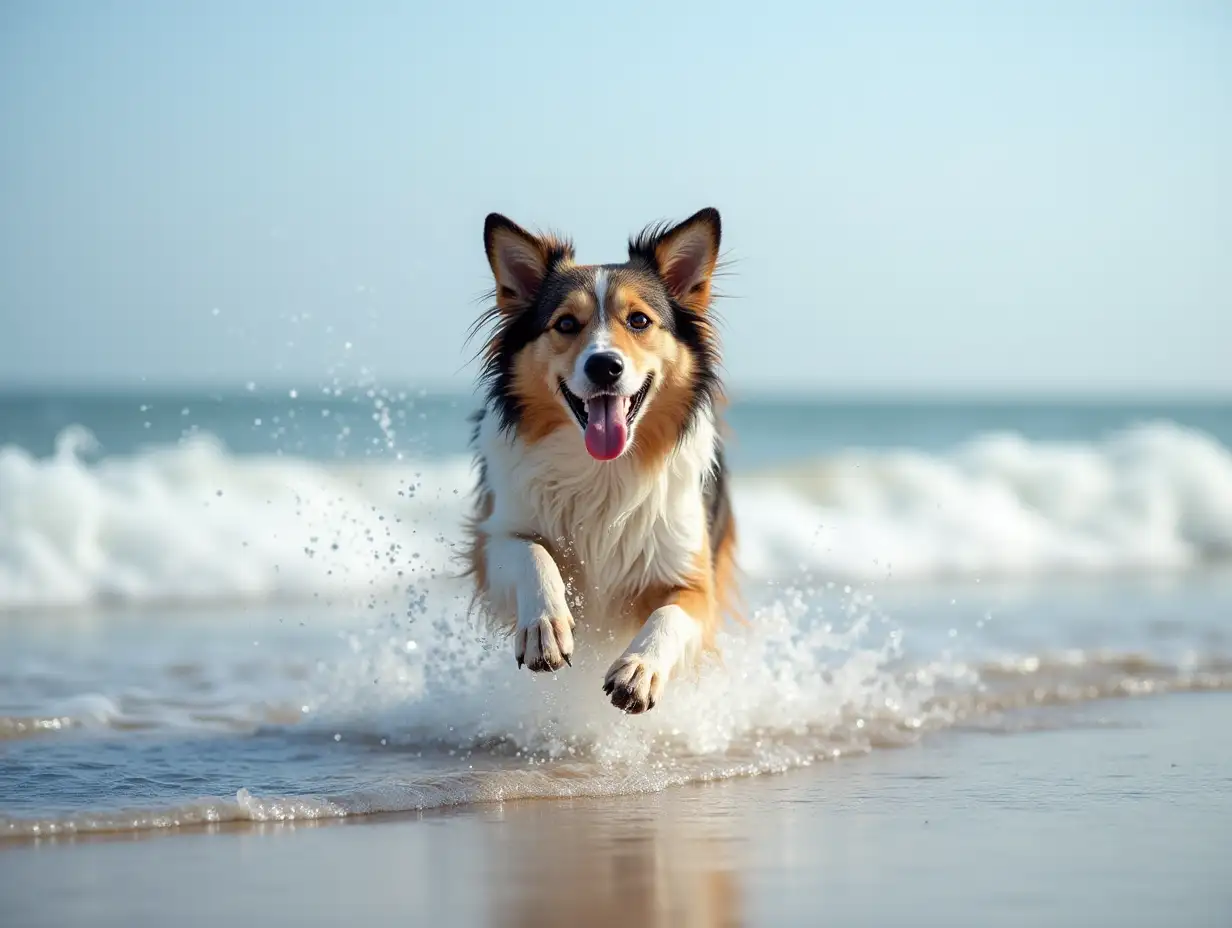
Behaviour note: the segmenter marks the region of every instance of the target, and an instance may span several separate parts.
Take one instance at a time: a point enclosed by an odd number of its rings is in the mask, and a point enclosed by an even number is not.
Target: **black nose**
[[[588,358],[584,365],[584,371],[586,375],[596,386],[609,387],[615,384],[621,376],[623,371],[623,361],[620,355],[614,352],[599,352]]]

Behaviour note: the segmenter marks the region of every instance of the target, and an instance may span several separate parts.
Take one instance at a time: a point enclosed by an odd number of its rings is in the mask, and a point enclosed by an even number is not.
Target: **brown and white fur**
[[[711,286],[720,244],[720,214],[706,208],[678,225],[651,227],[631,241],[626,263],[595,266],[577,265],[569,242],[528,232],[499,214],[487,217],[483,241],[495,281],[495,303],[476,327],[490,326],[484,354],[485,406],[476,418],[474,443],[479,472],[468,559],[478,602],[494,623],[512,632],[516,662],[532,671],[555,671],[570,663],[580,626],[600,641],[615,635],[629,642],[605,675],[604,688],[617,708],[636,714],[657,705],[669,680],[711,646],[722,616],[734,602],[734,528],[720,433],[717,337],[711,313]]]

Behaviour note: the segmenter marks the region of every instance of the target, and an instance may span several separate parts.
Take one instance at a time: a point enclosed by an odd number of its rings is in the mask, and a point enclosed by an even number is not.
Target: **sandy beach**
[[[52,926],[415,924],[488,925],[1018,925],[1225,926],[1232,912],[1227,839],[1232,832],[1232,694],[1190,694],[1091,703],[1021,719],[1022,732],[952,729],[907,749],[883,751],[787,773],[608,799],[509,802],[323,824],[243,824],[170,832],[11,842],[0,845],[0,922],[12,928]]]

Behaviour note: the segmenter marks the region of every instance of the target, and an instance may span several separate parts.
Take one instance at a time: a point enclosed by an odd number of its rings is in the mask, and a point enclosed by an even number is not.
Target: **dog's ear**
[[[535,236],[500,214],[493,213],[487,216],[484,227],[484,241],[485,251],[495,279],[497,306],[503,311],[524,308],[533,303],[550,271],[559,263],[573,260],[573,249],[569,242],[549,236]]]
[[[629,257],[649,262],[664,282],[672,298],[685,307],[696,312],[704,312],[709,305],[711,279],[717,264],[721,235],[720,213],[715,208],[705,208],[677,225],[650,227],[630,242]]]

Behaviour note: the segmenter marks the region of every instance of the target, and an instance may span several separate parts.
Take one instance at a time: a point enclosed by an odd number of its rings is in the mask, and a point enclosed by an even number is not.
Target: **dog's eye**
[[[629,315],[627,322],[629,326],[636,330],[643,330],[647,328],[651,325],[651,320],[645,313],[639,312],[635,312]]]
[[[553,327],[557,332],[567,335],[575,334],[579,330],[580,325],[577,319],[571,315],[562,315],[555,323]]]

